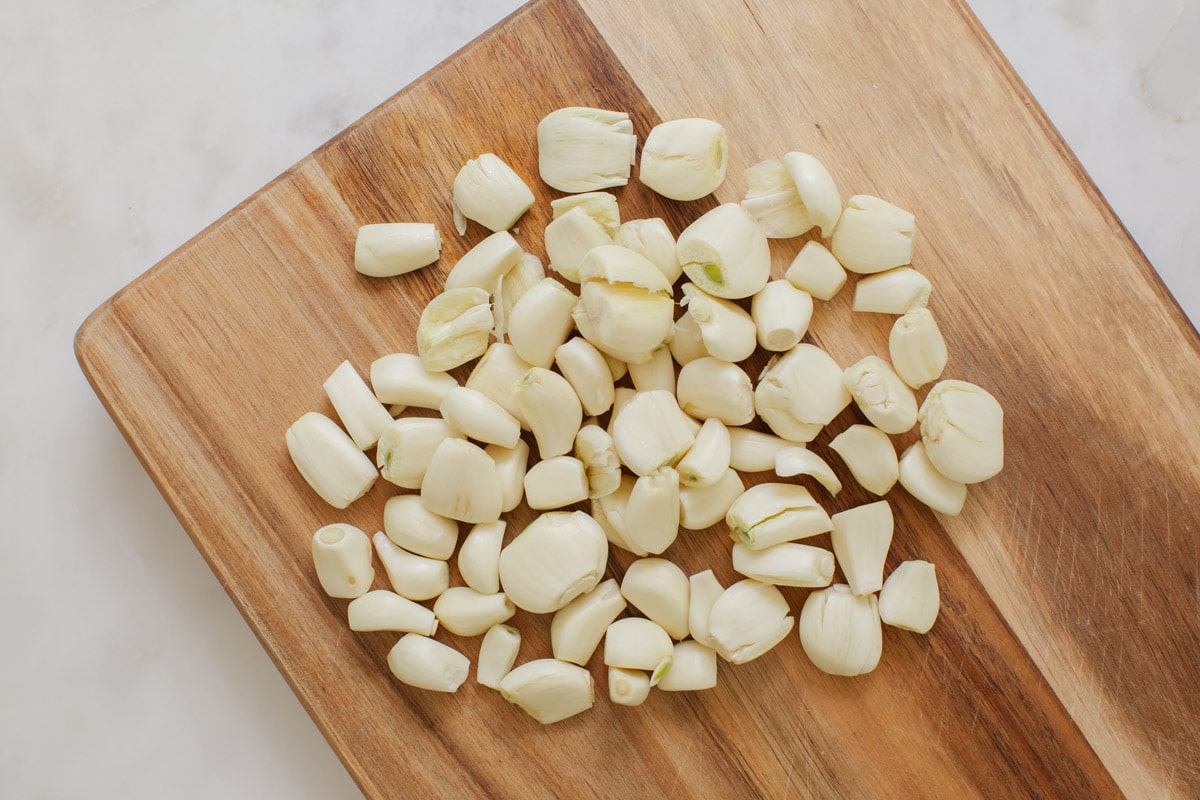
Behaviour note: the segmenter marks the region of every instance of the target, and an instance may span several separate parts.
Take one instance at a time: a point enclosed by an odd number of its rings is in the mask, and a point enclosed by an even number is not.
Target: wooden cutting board
[[[961,1],[660,0],[542,0],[527,6],[284,174],[98,309],[78,332],[77,355],[93,386],[208,562],[362,789],[369,797],[1016,797],[1200,797],[1199,602],[1200,360],[1195,332],[1052,127]],[[934,307],[952,351],[947,375],[982,383],[1005,406],[1008,464],[1000,477],[972,488],[964,513],[953,520],[930,512],[898,489],[890,495],[899,525],[888,567],[914,556],[936,562],[943,593],[942,616],[928,637],[887,629],[881,667],[858,680],[828,677],[809,665],[794,634],[765,658],[738,668],[722,664],[718,689],[694,694],[655,693],[641,709],[614,708],[602,696],[592,712],[545,729],[471,680],[455,697],[410,690],[389,677],[384,657],[395,636],[347,631],[344,602],[323,597],[310,566],[309,539],[318,526],[341,519],[375,531],[390,487],[383,482],[346,513],[324,506],[296,475],[283,444],[283,430],[308,409],[331,412],[320,383],[346,357],[362,372],[382,353],[414,350],[415,320],[455,260],[484,234],[453,235],[449,183],[465,159],[494,150],[530,179],[540,202],[522,222],[521,243],[537,253],[553,192],[536,180],[535,125],[545,113],[567,104],[628,110],[642,139],[659,119],[703,115],[725,123],[731,143],[731,170],[715,201],[739,199],[746,166],[795,148],[827,163],[844,192],[882,195],[915,212],[920,230],[914,263],[935,284]],[[392,280],[365,279],[350,268],[357,226],[389,220],[433,220],[447,237],[442,260],[430,269]],[[848,290],[817,311],[814,338],[845,365],[869,352],[885,354],[890,317],[850,314]],[[711,566],[729,583],[728,538],[718,530],[686,535],[668,554],[689,572]],[[617,191],[624,217],[664,216],[676,232],[714,200],[676,205],[635,184]],[[548,654],[546,620],[521,614],[525,659]],[[773,242],[774,274],[779,276],[804,240]],[[828,505],[832,512],[869,499],[852,486]],[[475,659],[479,642],[444,637]],[[835,432],[855,419],[850,410],[830,427]],[[591,666],[604,695],[603,667]],[[804,593],[787,590],[797,611]]]

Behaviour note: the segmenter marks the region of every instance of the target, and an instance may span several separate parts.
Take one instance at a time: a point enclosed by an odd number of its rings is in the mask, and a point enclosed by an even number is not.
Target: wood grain
[[[364,792],[371,797],[550,797],[655,793],[691,797],[1186,797],[1200,795],[1200,693],[1193,673],[1200,654],[1196,496],[1200,496],[1199,390],[1198,338],[1076,163],[965,8],[919,0],[873,4],[715,0],[707,3],[543,0],[526,7],[258,193],[100,308],[79,331],[77,353],[89,380],[204,556]],[[878,193],[916,212],[921,230],[914,263],[935,282],[934,306],[952,349],[949,373],[990,387],[1006,408],[1009,459],[1001,477],[973,489],[962,517],[946,520],[895,491],[898,530],[890,562],[918,556],[937,562],[944,599],[942,617],[926,638],[887,629],[881,668],[856,681],[827,677],[807,663],[794,636],[757,663],[721,670],[719,689],[690,695],[655,694],[643,709],[616,709],[601,699],[591,713],[545,729],[471,682],[451,698],[411,690],[392,681],[383,662],[394,636],[348,632],[344,602],[327,600],[317,588],[308,550],[312,530],[338,519],[375,531],[390,488],[382,483],[346,513],[325,507],[296,475],[281,441],[286,426],[307,409],[330,411],[320,383],[344,357],[363,371],[382,353],[412,349],[416,317],[456,259],[483,235],[449,236],[438,266],[395,280],[364,279],[349,267],[357,225],[393,219],[431,220],[450,235],[449,184],[464,159],[494,150],[530,179],[537,175],[533,130],[544,113],[567,104],[628,109],[642,137],[659,118],[711,115],[729,129],[734,163],[716,200],[737,199],[745,166],[793,148],[812,152],[829,165],[845,193]],[[889,319],[850,315],[848,291],[819,310],[812,337],[843,363],[885,348]],[[669,553],[687,571],[712,567],[729,582],[728,538],[713,531],[687,535]],[[664,216],[675,231],[707,205],[664,202],[635,184],[617,191],[624,217]],[[531,179],[540,201],[522,222],[521,242],[536,253],[554,192]],[[518,614],[527,658],[548,654],[547,621]],[[803,241],[773,244],[777,275]],[[868,499],[850,488],[829,505],[831,512]],[[479,642],[445,637],[474,659]],[[829,432],[855,421],[847,411]],[[614,574],[630,560],[616,553]],[[804,592],[787,591],[797,609]]]

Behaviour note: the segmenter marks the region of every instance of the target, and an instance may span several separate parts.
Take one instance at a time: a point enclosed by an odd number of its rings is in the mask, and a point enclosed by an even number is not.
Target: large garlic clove
[[[744,172],[748,188],[740,206],[761,225],[768,238],[790,238],[802,235],[813,227],[815,223],[800,199],[793,181],[782,161],[778,159],[771,159],[754,164]]]
[[[465,682],[469,674],[470,662],[468,658],[452,648],[433,639],[413,632],[403,635],[389,652],[387,659],[390,671],[398,680],[413,687],[435,691],[453,693]]]
[[[810,441],[851,402],[851,395],[843,383],[843,370],[826,352],[812,345],[802,343],[768,363],[755,390],[756,411],[773,431],[783,438],[802,443]]]
[[[467,586],[448,588],[434,603],[433,610],[442,627],[446,630],[457,635],[470,637],[481,635],[493,626],[507,621],[516,612],[513,603],[502,593],[483,594]]]
[[[623,597],[649,619],[654,621],[676,640],[685,639],[689,633],[688,621],[690,589],[689,579],[676,564],[661,558],[643,558],[633,562],[627,569],[621,583],[621,593]]]
[[[977,483],[994,476],[1002,469],[1004,457],[1003,434],[1003,411],[996,399],[983,388],[965,381],[947,380],[935,384],[921,405],[919,416],[922,442],[929,460],[938,472],[950,479],[965,484]]]
[[[379,401],[385,404],[434,409],[438,409],[447,391],[458,385],[456,379],[444,372],[425,370],[419,357],[409,353],[396,353],[381,357],[371,364],[370,377],[373,390]]]
[[[549,512],[540,515],[508,544],[501,552],[499,567],[502,589],[517,607],[536,613],[549,613],[560,609],[576,597],[592,589],[598,584],[606,566],[608,547],[604,532],[593,518],[582,512]]]
[[[670,284],[674,284],[682,273],[682,266],[679,262],[676,252],[676,240],[663,219],[659,218],[630,220],[622,224],[613,235],[613,243],[627,248],[645,257],[659,269]]]
[[[359,273],[373,277],[390,277],[408,273],[433,263],[439,258],[442,244],[441,236],[435,225],[427,223],[381,223],[364,225],[359,228],[355,243],[354,266]]]
[[[575,438],[574,454],[584,465],[590,498],[594,499],[607,496],[616,491],[621,482],[621,464],[611,437],[604,429],[594,424],[582,426]]]
[[[737,471],[728,468],[723,475],[713,484],[702,487],[680,487],[680,526],[687,530],[702,530],[712,526],[724,519],[735,501],[744,493],[745,487]]]
[[[799,623],[799,638],[806,655],[822,671],[834,675],[853,676],[871,672],[878,664],[882,650],[882,634],[876,596],[872,594],[863,596],[853,594],[846,584],[837,584],[810,593],[801,611]]]
[[[663,466],[673,466],[695,442],[695,436],[686,416],[671,393],[659,390],[635,393],[614,420],[612,434],[615,447],[622,463],[637,475],[648,475]]]
[[[903,561],[888,577],[879,593],[878,608],[882,622],[891,626],[923,634],[929,631],[936,620],[940,606],[940,596],[934,565],[928,561]]]
[[[485,352],[494,323],[487,291],[473,287],[448,290],[434,298],[423,310],[418,325],[416,338],[422,366],[429,371],[446,371],[480,356]]]
[[[582,461],[570,456],[558,456],[542,460],[530,467],[525,476],[524,487],[526,502],[533,510],[547,510],[561,508],[588,499],[589,491],[585,469]]]
[[[756,550],[830,531],[833,525],[828,515],[805,488],[794,484],[774,483],[762,483],[748,488],[733,504],[725,517],[733,538]]]
[[[609,626],[626,608],[626,602],[615,579],[609,579],[600,583],[590,591],[581,595],[554,613],[550,629],[552,651],[555,658],[584,666],[591,658]]]
[[[429,510],[418,495],[400,495],[390,498],[385,505],[383,522],[386,536],[397,545],[410,552],[430,558],[445,560],[451,556],[457,543],[459,531],[456,523],[452,520]]]
[[[456,386],[447,393],[440,407],[440,412],[447,423],[468,438],[505,447],[514,447],[519,439],[521,431],[519,421],[506,411],[501,406],[479,391],[465,387]]]
[[[371,555],[371,545],[369,537],[360,529],[346,523],[334,523],[323,527],[316,531],[312,540],[312,555],[319,583],[328,596],[338,598],[357,598],[369,592],[374,576]]]
[[[329,418],[315,412],[307,412],[290,426],[285,435],[286,445],[293,462],[304,479],[325,502],[338,509],[345,509],[369,490],[379,475],[371,461],[345,432]]]
[[[703,423],[692,446],[676,466],[681,485],[693,488],[701,488],[713,485],[726,473],[730,466],[731,440],[729,430],[720,420],[709,418]]]
[[[885,433],[892,434],[905,433],[915,425],[917,420],[917,405],[915,395],[885,360],[876,356],[867,356],[846,369],[843,376],[844,383],[859,408],[872,424]]]
[[[758,344],[766,350],[783,353],[798,344],[808,330],[813,310],[812,296],[784,280],[769,281],[751,300],[751,316],[756,328]]]
[[[727,425],[733,426],[747,424],[754,419],[754,395],[749,376],[738,365],[711,357],[705,357],[690,362],[681,369],[678,376],[677,393],[679,405],[685,413],[702,420],[715,419]]]
[[[351,601],[347,609],[349,628],[354,631],[393,631],[417,633],[432,637],[438,626],[436,615],[430,609],[390,591],[384,590],[374,590],[366,593]]]
[[[894,446],[888,436],[878,429],[868,425],[857,424],[849,427],[830,442],[829,447],[840,456],[855,479],[862,487],[879,496],[887,494],[895,484],[899,476],[899,465]]]
[[[740,542],[734,544],[732,555],[734,571],[766,584],[797,587],[827,587],[832,581],[835,565],[834,554],[822,548],[789,542],[753,551]]]
[[[830,467],[821,457],[803,447],[792,446],[778,452],[775,461],[775,473],[781,477],[791,477],[803,474],[814,478],[834,497],[841,491],[842,484]]]
[[[679,527],[680,509],[679,493],[680,489],[679,475],[673,468],[664,466],[649,475],[638,477],[630,496],[627,508],[627,537],[636,549],[655,554],[663,553],[676,539]]]
[[[477,683],[498,690],[501,681],[512,669],[520,650],[521,634],[517,629],[505,624],[496,624],[486,632],[481,643],[477,668]]]
[[[808,292],[813,297],[827,301],[836,295],[845,284],[847,279],[846,271],[837,260],[821,243],[809,241],[794,258],[785,274],[785,279],[798,289]]]
[[[636,155],[636,138],[628,113],[580,107],[568,107],[551,112],[539,122],[537,129],[539,172],[543,181],[557,190],[573,193],[587,192],[627,184]]]
[[[770,253],[765,232],[739,204],[727,203],[709,211],[693,222],[677,239],[676,254],[684,272],[692,282],[711,296],[729,299],[738,299],[752,296],[766,284],[770,273]]]
[[[372,540],[393,589],[398,595],[413,601],[422,601],[437,597],[449,587],[449,564],[444,560],[427,558],[409,552],[399,547],[388,538],[384,532],[380,531],[373,535]]]
[[[916,230],[914,215],[879,198],[867,195],[857,195],[851,198],[833,233],[830,250],[845,269],[862,274],[870,274],[909,264],[912,260],[913,244]]]
[[[611,371],[603,354],[584,338],[575,337],[560,345],[555,352],[554,362],[575,391],[579,398],[584,412],[590,416],[598,416],[608,411],[612,406],[615,396],[614,382]]]
[[[642,183],[660,195],[678,201],[696,200],[713,192],[724,181],[728,157],[728,142],[723,126],[708,119],[690,118],[666,121],[655,126],[647,137],[642,149],[639,178]]]
[[[932,287],[930,280],[910,267],[899,267],[862,278],[856,283],[852,307],[853,311],[892,314],[902,314],[914,308],[926,306]]]
[[[548,224],[544,231],[544,240],[550,267],[569,281],[580,283],[580,268],[587,253],[594,247],[612,244],[612,234],[582,207],[576,207],[557,217]]]
[[[614,245],[603,245],[589,250],[580,268],[580,312],[587,317],[589,327],[579,327],[583,336],[607,352],[633,354],[646,352],[646,357],[622,359],[632,363],[643,361],[668,338],[673,322],[674,304],[670,286],[657,267],[636,252]]]
[[[609,625],[605,634],[604,649],[605,666],[656,671],[665,666],[669,668],[673,647],[671,636],[659,625],[650,619],[635,617],[628,617],[614,621]]]
[[[539,659],[522,665],[509,672],[500,682],[498,688],[503,698],[521,708],[541,724],[550,724],[568,718],[591,708],[594,702],[594,684],[590,673],[581,667],[553,659]]]
[[[537,443],[540,457],[544,459],[566,454],[571,451],[576,434],[581,426],[583,417],[583,410],[578,397],[568,381],[558,374],[539,367],[533,367],[512,387],[511,391],[522,414],[529,424]]]
[[[717,681],[717,672],[716,651],[696,641],[689,640],[677,643],[673,649],[671,666],[658,684],[658,688],[663,691],[695,691],[715,688]]]
[[[615,236],[621,225],[618,201],[613,193],[601,191],[570,195],[550,201],[553,219],[557,219],[575,208],[580,208],[589,216],[602,226],[610,237]]]
[[[509,340],[522,360],[532,365],[548,369],[553,364],[557,348],[566,341],[574,326],[571,315],[578,297],[559,282],[551,278],[545,278],[526,292],[512,309],[508,322]]]
[[[715,651],[725,660],[735,664],[745,663],[761,656],[782,641],[792,629],[795,621],[786,600],[776,587],[751,579],[744,579],[725,589],[712,605],[708,618],[709,638]]]
[[[449,438],[443,441],[435,451],[421,484],[420,501],[431,511],[454,520],[471,523],[488,522],[498,520],[503,503],[503,492],[495,462],[479,447],[463,439]]]
[[[819,227],[822,238],[830,238],[842,212],[841,198],[831,175],[822,163],[812,155],[799,152],[788,152],[782,159],[784,166],[792,180],[799,198],[814,225]]]
[[[516,240],[506,231],[502,230],[487,237],[473,247],[458,260],[446,276],[444,287],[446,291],[465,288],[476,288],[490,292],[497,286],[498,282],[520,263],[524,254]]]
[[[946,477],[937,470],[929,459],[923,443],[918,441],[905,450],[900,457],[898,467],[898,479],[900,484],[915,498],[932,509],[949,516],[956,516],[961,512],[967,493],[966,485]]]
[[[740,362],[752,355],[757,343],[757,329],[751,315],[735,303],[708,295],[690,282],[682,286],[684,298],[681,302],[698,327],[701,339],[708,354],[716,358],[730,362]]]
[[[526,375],[532,366],[520,358],[513,345],[493,341],[469,375],[465,385],[484,394],[503,408],[520,422],[523,429],[529,430],[529,424],[517,403],[513,391],[513,386]]]
[[[533,205],[535,198],[527,184],[501,159],[493,153],[485,153],[469,161],[461,168],[453,183],[452,206],[457,231],[464,235],[467,228],[466,219],[475,220],[491,231],[507,230]]]
[[[907,311],[894,324],[889,335],[889,355],[896,372],[910,387],[917,389],[938,379],[944,370],[948,357],[945,341],[931,312],[924,308],[914,308]]]
[[[883,581],[882,574],[887,553],[893,536],[894,522],[890,506],[885,499],[876,502],[852,508],[832,516],[833,529],[831,535],[832,546],[843,574],[852,592],[857,595],[864,595],[880,590]]]

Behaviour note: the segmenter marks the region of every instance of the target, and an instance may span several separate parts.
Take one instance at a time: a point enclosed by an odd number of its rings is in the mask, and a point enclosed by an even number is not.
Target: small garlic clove
[[[636,391],[664,390],[674,394],[676,390],[676,378],[673,360],[669,348],[664,346],[654,351],[650,359],[641,363],[628,365],[628,373]]]
[[[680,526],[687,530],[702,530],[717,524],[725,518],[733,504],[744,492],[745,488],[741,478],[734,469],[728,469],[716,483],[703,487],[680,487]]]
[[[525,475],[524,486],[526,502],[533,510],[547,510],[561,508],[588,499],[589,490],[586,473],[582,461],[571,456],[559,456],[542,460],[529,468]]]
[[[433,610],[439,622],[444,629],[454,634],[468,637],[482,635],[491,627],[504,622],[511,618],[515,612],[514,604],[502,593],[483,594],[467,586],[451,587],[440,595],[434,603]]]
[[[432,264],[439,258],[442,244],[440,233],[435,225],[427,223],[380,223],[364,225],[359,228],[356,239],[354,255],[354,266],[358,273],[373,277],[390,277],[405,274]]]
[[[764,231],[742,207],[733,203],[726,203],[702,215],[679,235],[676,248],[677,258],[691,282],[712,296],[727,299],[738,299],[752,296],[767,283],[770,272],[770,252]]]
[[[730,467],[741,472],[764,472],[774,470],[777,454],[783,450],[796,447],[795,443],[780,437],[746,428],[734,427],[728,429],[730,436]]]
[[[905,450],[900,457],[898,467],[898,479],[900,484],[915,498],[932,509],[949,516],[956,516],[961,512],[967,493],[966,485],[948,478],[940,473],[929,460],[923,443],[918,441]]]
[[[813,310],[812,296],[806,292],[798,289],[786,280],[775,280],[768,282],[751,300],[751,317],[755,325],[758,344],[767,351],[784,352],[797,345],[807,332]]]
[[[799,623],[799,638],[805,652],[814,665],[825,672],[834,675],[853,676],[871,672],[879,664],[882,648],[882,636],[877,599],[874,594],[861,596],[853,594],[846,584],[837,584],[810,593],[801,611]]]
[[[802,235],[813,227],[815,223],[799,196],[794,182],[783,162],[778,159],[770,159],[756,164],[744,171],[748,189],[740,206],[761,225],[768,238],[791,238]]]
[[[658,194],[677,201],[693,201],[712,193],[723,182],[727,168],[728,144],[724,128],[718,123],[707,119],[692,118],[672,120],[660,123],[653,128],[643,144],[638,180]]]
[[[867,356],[846,369],[843,376],[843,382],[858,407],[873,425],[888,434],[902,434],[911,429],[917,422],[917,405],[914,393],[901,379],[886,361],[876,356]]]
[[[553,219],[557,219],[573,209],[578,207],[603,226],[610,238],[616,234],[621,225],[618,201],[613,193],[601,191],[570,195],[550,201]]]
[[[694,640],[708,647],[712,647],[708,621],[712,607],[716,600],[723,592],[724,588],[710,569],[689,577],[689,601],[688,624],[691,635]]]
[[[671,667],[658,683],[658,688],[663,691],[696,691],[714,688],[717,683],[717,670],[716,651],[696,641],[689,640],[676,643],[673,649]]]
[[[657,554],[664,552],[676,539],[679,527],[680,509],[679,493],[680,483],[678,472],[669,467],[662,467],[649,475],[639,477],[633,487],[626,510],[628,520],[626,534],[635,549]]]
[[[517,629],[505,624],[496,624],[485,633],[480,648],[477,669],[477,683],[498,690],[501,681],[511,671],[519,653],[521,641],[521,634]]]
[[[602,353],[608,365],[614,383],[622,378],[627,374],[628,366],[626,362],[607,353]]]
[[[625,610],[627,605],[615,579],[609,579],[600,583],[590,591],[581,595],[554,613],[550,629],[552,651],[555,658],[584,666],[591,658],[610,624]]]
[[[458,541],[459,528],[454,521],[429,510],[418,495],[400,495],[388,499],[384,509],[384,530],[389,539],[406,550],[430,558],[445,560],[451,556]]]
[[[894,323],[889,336],[889,355],[897,374],[912,388],[917,389],[940,378],[948,359],[947,348],[943,337],[931,312],[924,308],[914,308],[907,311]]]
[[[798,196],[813,224],[819,227],[822,238],[830,238],[842,212],[841,198],[831,175],[823,164],[812,155],[799,152],[790,152],[784,155],[782,161],[795,187]]]
[[[604,640],[604,665],[612,667],[655,671],[665,664],[669,665],[673,650],[671,636],[658,624],[650,619],[635,617],[628,617],[612,622],[607,628]]]
[[[888,577],[879,593],[878,608],[882,622],[891,626],[923,634],[930,630],[937,618],[940,606],[940,597],[934,564],[930,562],[915,560],[902,562]]]
[[[610,701],[615,704],[629,707],[641,705],[647,698],[651,688],[650,677],[645,671],[627,669],[616,667],[608,667],[608,680]]]
[[[528,422],[518,406],[512,391],[514,385],[523,378],[532,366],[521,359],[512,345],[493,341],[469,375],[465,385],[484,394],[503,408],[520,422],[523,429],[529,430]]]
[[[951,480],[966,484],[981,482],[999,473],[1003,466],[1004,455],[1003,434],[1003,411],[997,400],[983,388],[965,381],[945,380],[935,384],[921,405],[919,415],[921,438],[928,459],[937,471]]]
[[[796,587],[827,587],[832,581],[835,565],[834,554],[825,549],[796,543],[784,543],[753,551],[740,542],[734,544],[732,555],[734,571],[766,584]]]
[[[695,360],[709,355],[704,343],[699,325],[690,313],[685,313],[673,323],[669,347],[672,357],[676,363],[682,366]]]
[[[678,379],[677,394],[679,405],[685,413],[702,420],[716,419],[728,426],[744,425],[754,419],[754,394],[749,376],[738,365],[711,357],[705,357],[690,362],[681,368]]]
[[[370,369],[371,384],[376,396],[381,403],[432,409],[438,409],[447,391],[459,384],[455,379],[444,372],[425,370],[419,357],[408,353],[396,353],[381,357],[372,363]]]
[[[754,550],[827,532],[833,528],[830,517],[805,488],[794,484],[774,483],[762,483],[749,488],[732,504],[725,518],[735,542],[740,542]]]
[[[581,667],[553,659],[539,659],[522,665],[509,672],[499,683],[499,690],[504,699],[521,708],[537,721],[545,725],[560,721],[590,709],[594,702],[594,684],[590,673]]]
[[[494,320],[491,312],[488,292],[482,289],[472,287],[448,290],[434,298],[422,312],[417,330],[418,353],[423,367],[430,371],[446,371],[482,355],[486,351]]]
[[[830,467],[821,457],[803,447],[792,446],[776,453],[775,468],[776,474],[781,477],[792,477],[798,475],[808,475],[818,481],[833,497],[841,491],[842,484]]]
[[[886,434],[873,426],[858,424],[849,427],[830,442],[829,447],[839,455],[857,482],[864,488],[876,495],[883,496],[892,489],[899,477],[899,466],[895,448]]]
[[[659,390],[635,393],[614,420],[612,434],[614,445],[622,463],[636,475],[647,475],[664,466],[673,466],[695,442],[695,436],[684,413],[671,393]]]
[[[453,183],[452,205],[457,229],[460,234],[466,234],[466,223],[463,218],[474,220],[493,231],[507,231],[534,204],[535,198],[527,184],[502,159],[491,153],[485,153],[469,161],[461,168]]]
[[[448,438],[438,445],[422,480],[420,498],[423,505],[432,512],[453,520],[471,523],[496,521],[499,517],[503,501],[503,491],[495,463],[483,449],[463,439]]]
[[[663,219],[659,218],[630,220],[622,224],[613,235],[613,243],[634,251],[645,257],[659,269],[670,284],[674,284],[682,273],[682,266],[679,262],[676,253],[676,240]]]
[[[689,579],[676,564],[661,558],[643,558],[635,561],[627,568],[621,583],[621,595],[632,605],[648,618],[659,625],[676,640],[684,640],[689,634],[688,619],[690,591]]]
[[[584,412],[590,416],[598,416],[608,411],[612,406],[615,395],[614,383],[610,369],[603,354],[584,338],[575,337],[560,345],[555,352],[554,361],[560,371],[578,395]]]
[[[712,605],[708,619],[709,637],[715,651],[725,660],[735,664],[742,664],[755,659],[767,652],[783,640],[792,629],[795,622],[785,598],[775,586],[746,578],[725,589]]]
[[[773,432],[786,439],[801,443],[810,441],[851,402],[851,395],[843,383],[843,370],[826,352],[812,345],[802,343],[769,362],[755,390],[755,410]]]
[[[413,632],[403,636],[389,652],[387,659],[390,671],[399,681],[416,688],[449,693],[456,692],[469,675],[470,662],[468,658],[452,648],[433,639]]]
[[[568,381],[560,375],[540,367],[533,367],[512,386],[511,391],[522,414],[529,424],[537,444],[540,458],[545,459],[570,453],[583,418],[583,410],[578,397]]]
[[[473,247],[458,260],[447,275],[444,284],[445,291],[467,288],[475,288],[490,292],[496,287],[497,283],[520,263],[524,254],[518,243],[507,231],[502,230],[487,237]]]
[[[518,608],[536,613],[549,613],[560,609],[576,597],[591,590],[598,584],[606,566],[608,547],[604,532],[593,518],[582,512],[544,512],[518,534],[501,552],[499,567],[501,588]]]
[[[544,229],[544,240],[550,267],[568,280],[576,283],[580,283],[580,268],[587,253],[595,247],[612,244],[612,234],[582,207],[576,207],[553,219]]]
[[[575,437],[574,454],[584,465],[589,495],[592,500],[606,496],[616,491],[621,482],[621,465],[611,438],[605,430],[597,425],[591,424],[582,427]]]
[[[545,183],[563,192],[578,193],[625,185],[628,181],[632,165],[635,161],[637,140],[628,113],[580,107],[568,107],[551,112],[538,123],[537,132],[539,174]]]
[[[894,522],[890,506],[885,499],[876,502],[852,508],[832,516],[833,529],[831,535],[833,549],[847,583],[854,594],[863,595],[878,591],[882,587],[884,562],[893,536]]]
[[[636,546],[629,535],[628,529],[629,521],[628,506],[636,480],[632,475],[622,474],[616,489],[609,494],[592,499],[591,513],[604,532],[606,539],[612,544],[640,556],[648,555],[647,551]]]
[[[847,277],[846,271],[837,260],[821,243],[809,241],[794,258],[785,274],[785,279],[798,289],[808,292],[813,297],[827,301],[836,295],[846,283]]]
[[[567,339],[574,326],[572,315],[577,296],[553,278],[545,278],[526,292],[512,309],[508,322],[508,334],[510,342],[522,360],[534,366],[548,368],[553,364],[556,351]]]
[[[498,404],[479,391],[465,387],[456,386],[447,393],[439,409],[445,421],[468,438],[505,447],[514,447],[520,438],[521,429],[518,421]]]
[[[310,487],[328,504],[339,509],[344,509],[367,492],[379,475],[371,461],[345,432],[329,418],[315,412],[307,412],[290,426],[285,435],[286,446],[295,466]]]
[[[892,314],[902,314],[914,308],[926,306],[931,292],[932,285],[928,278],[909,267],[900,267],[864,277],[856,283],[852,307],[855,312],[866,312]]]
[[[449,587],[449,564],[444,560],[427,558],[409,552],[399,547],[388,538],[384,532],[378,532],[371,537],[393,590],[399,595],[412,601],[422,601],[437,597]]]
[[[709,295],[691,283],[685,283],[682,287],[684,298],[681,302],[696,324],[706,351],[713,357],[730,362],[743,361],[753,354],[757,343],[757,329],[750,314],[735,303]]]
[[[357,598],[369,592],[374,576],[370,540],[364,532],[354,526],[343,523],[334,523],[318,529],[312,538],[312,555],[319,583],[327,595],[336,598]]]
[[[693,488],[701,488],[713,485],[724,476],[730,466],[731,442],[729,430],[719,419],[709,418],[703,424],[692,446],[676,466],[681,486]]]
[[[517,265],[499,278],[496,287],[492,291],[492,307],[494,319],[493,336],[501,342],[508,333],[509,318],[513,309],[527,291],[546,277],[541,261],[537,256],[529,253],[523,253]]]
[[[500,592],[499,577],[499,557],[507,524],[504,520],[475,524],[463,541],[458,553],[457,562],[459,572],[467,586],[482,594],[494,594]]]
[[[870,274],[909,264],[912,260],[913,242],[916,232],[914,215],[879,198],[867,195],[857,195],[851,198],[832,235],[831,252],[845,269],[862,274]]]
[[[374,631],[393,631],[417,633],[431,637],[439,626],[434,611],[388,590],[374,590],[366,593],[351,601],[347,610],[350,630],[361,632]]]
[[[514,447],[506,448],[493,444],[486,447],[485,452],[494,462],[500,483],[502,500],[501,511],[505,513],[512,511],[520,504],[524,495],[524,480],[530,453],[529,446],[522,440],[518,440]]]

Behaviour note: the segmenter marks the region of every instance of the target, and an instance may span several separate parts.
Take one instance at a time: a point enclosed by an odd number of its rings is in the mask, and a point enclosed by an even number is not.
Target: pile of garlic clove
[[[490,152],[466,163],[452,186],[452,211],[460,235],[473,220],[492,232],[449,269],[444,292],[427,304],[416,332],[418,354],[385,354],[371,364],[369,385],[347,360],[323,384],[342,426],[316,411],[303,414],[285,433],[288,450],[301,475],[329,505],[344,510],[381,477],[405,491],[387,500],[381,530],[372,537],[345,522],[324,526],[311,539],[316,576],[328,596],[347,599],[350,629],[403,633],[386,659],[395,678],[413,687],[454,693],[469,677],[469,658],[434,638],[439,627],[459,636],[482,636],[476,679],[547,725],[591,708],[595,689],[587,666],[601,647],[611,703],[639,706],[652,691],[696,691],[717,685],[717,659],[739,664],[761,657],[797,628],[803,650],[816,668],[837,676],[872,672],[882,654],[882,624],[925,634],[939,614],[939,590],[933,563],[905,560],[883,578],[895,522],[886,498],[830,514],[796,476],[810,478],[832,497],[844,488],[828,460],[807,446],[853,402],[865,420],[839,431],[828,446],[864,490],[882,499],[899,483],[910,495],[941,514],[958,515],[971,485],[996,475],[1003,465],[1003,413],[995,397],[974,383],[940,379],[947,362],[946,344],[928,307],[932,283],[912,267],[914,215],[877,197],[855,195],[844,208],[831,173],[812,155],[792,152],[749,168],[745,200],[709,210],[675,237],[661,218],[621,222],[617,197],[601,190],[628,183],[638,144],[627,113],[567,107],[550,113],[537,128],[542,181],[570,195],[554,200],[544,240],[552,274],[508,232],[536,201],[524,179]],[[712,193],[725,179],[729,144],[720,123],[681,118],[655,126],[643,147],[639,180],[664,198],[694,200]],[[853,311],[896,315],[885,358],[870,354],[846,368],[806,338],[816,300],[829,301],[847,282],[847,271],[856,273]],[[443,240],[431,223],[396,222],[361,226],[353,258],[358,272],[377,277],[398,276],[438,261]],[[724,525],[733,542],[729,559],[740,580],[724,587],[710,569],[689,576],[668,557],[679,533]],[[521,633],[508,622],[518,611],[549,615],[552,656],[520,663]],[[783,279],[771,280],[770,238],[795,237],[819,231],[795,256]],[[638,556],[620,579],[606,576],[610,546]],[[521,531],[509,532],[504,516],[524,502],[539,515]],[[741,365],[760,348],[774,354],[755,382]],[[920,439],[898,455],[891,439],[919,425]],[[781,587],[808,589],[797,617]],[[392,589],[373,589],[377,554]],[[765,472],[780,479],[747,486],[741,474]],[[447,371],[474,362],[464,386]],[[405,415],[408,408],[435,410],[439,416]],[[832,550],[809,543],[828,532]],[[450,584],[454,553],[461,586]],[[747,428],[757,417],[770,432]],[[460,544],[460,522],[472,526]]]

